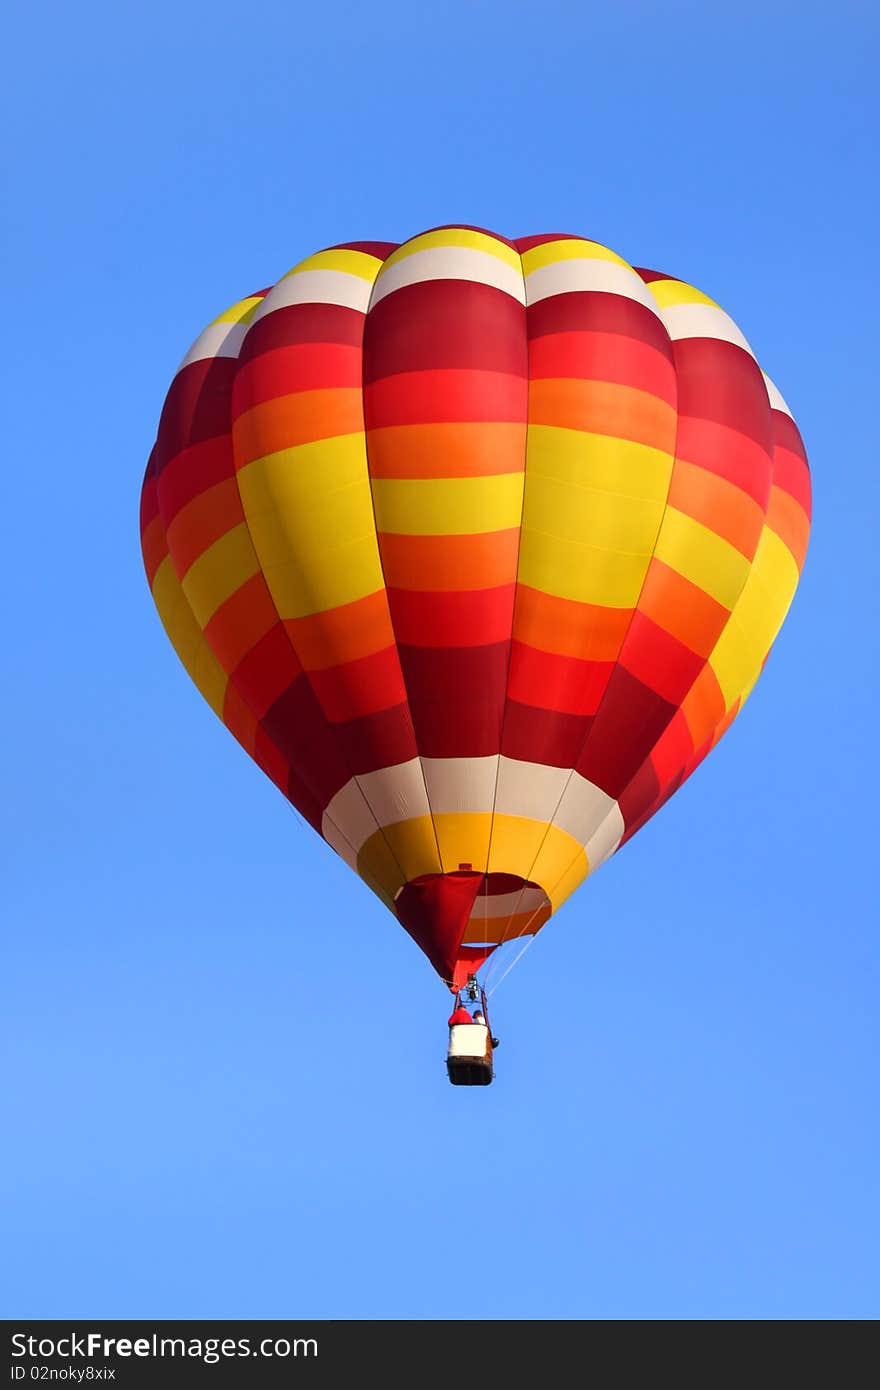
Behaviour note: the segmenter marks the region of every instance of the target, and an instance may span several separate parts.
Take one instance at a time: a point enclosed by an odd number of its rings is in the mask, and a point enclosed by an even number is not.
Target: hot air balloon
[[[808,540],[811,489],[804,447],[790,412],[733,320],[706,294],[674,276],[634,267],[603,244],[565,234],[516,239],[457,225],[429,231],[399,245],[355,241],[307,257],[273,286],[237,301],[206,328],[182,361],[166,399],[142,490],[142,551],[156,608],[181,661],[211,707],[288,800],[394,914],[462,1004],[486,1001],[481,981],[502,946],[524,947],[588,876],[651,818],[717,743],[751,692],[794,595]],[[458,1040],[461,1079],[491,1079],[491,1039]]]

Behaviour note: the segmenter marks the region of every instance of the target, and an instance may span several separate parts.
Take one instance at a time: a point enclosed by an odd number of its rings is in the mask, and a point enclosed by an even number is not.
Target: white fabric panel
[[[219,357],[238,357],[242,343],[250,325],[238,323],[213,323],[201,333],[181,362],[177,372],[196,361]]]
[[[751,347],[738,327],[724,311],[716,306],[700,303],[684,303],[663,308],[660,314],[672,341],[690,338],[712,338],[731,342],[753,355]]]
[[[611,812],[585,844],[585,851],[588,861],[591,874],[612,855],[618,847],[625,829],[623,817],[618,804],[614,803]]]
[[[514,760],[501,756],[500,761],[496,807],[498,813],[529,818],[539,821],[549,822],[552,818],[569,774],[567,769]]]
[[[322,835],[347,862],[352,863],[350,856],[353,852],[356,861],[357,852],[371,835],[377,831],[377,823],[356,781],[352,779],[334,795],[322,816]],[[343,839],[348,842],[346,847],[339,842]]]
[[[508,294],[521,304],[525,304],[525,292],[521,273],[494,255],[474,248],[460,247],[435,247],[412,253],[381,271],[377,277],[370,302],[375,304],[388,295],[408,285],[434,280],[454,279],[476,282],[492,286]]]
[[[407,762],[359,775],[356,779],[365,800],[379,825],[385,826],[431,814],[425,787],[425,780],[419,759],[415,758]]]
[[[422,766],[432,811],[436,814],[457,813],[491,813],[494,798],[498,763],[497,755],[477,758],[445,759],[421,758]]]
[[[264,299],[255,313],[252,323],[280,308],[298,304],[313,303],[326,303],[352,308],[366,314],[371,292],[371,283],[358,276],[335,270],[306,270],[299,272],[292,272],[279,282]]]
[[[622,832],[623,822],[614,799],[573,770],[554,818],[554,824],[570,835],[580,844],[586,846],[591,837],[596,833],[613,810],[617,810]]]
[[[784,399],[772,381],[766,374],[762,372],[768,395],[771,407],[772,408],[786,414],[793,419],[792,413]]]
[[[553,263],[539,267],[526,276],[526,302],[530,305],[549,297],[570,292],[593,291],[612,293],[640,302],[656,316],[661,316],[655,299],[639,276],[629,268],[610,261],[593,258],[577,258]]]

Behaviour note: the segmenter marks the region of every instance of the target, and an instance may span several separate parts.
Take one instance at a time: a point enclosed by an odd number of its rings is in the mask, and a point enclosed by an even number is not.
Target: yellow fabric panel
[[[362,866],[384,882],[385,878],[380,870],[382,856],[381,845],[397,866],[398,885],[421,875],[442,872],[437,850],[437,843],[431,816],[425,815],[382,827],[369,837],[358,852],[358,872],[362,873]]]
[[[652,552],[663,512],[663,500],[642,498],[584,486],[536,474],[530,471],[525,496],[523,525],[529,529],[595,548],[648,556]]]
[[[399,863],[408,881],[421,874],[456,871],[462,863],[471,864],[477,871],[485,867],[490,826],[492,841],[488,870],[522,875],[544,886],[560,879],[574,861],[582,862],[586,873],[586,855],[575,839],[557,826],[523,817],[497,814],[481,813],[446,813],[419,817],[383,827],[366,841],[358,854],[358,873],[369,872],[389,886],[388,867],[383,875],[378,868],[383,845]],[[442,870],[438,864],[437,847],[438,840],[443,852]]]
[[[662,503],[667,495],[673,464],[673,455],[650,446],[614,437],[554,426],[528,424],[528,487],[533,476],[538,474],[581,486],[637,498],[652,499]]]
[[[520,583],[555,596],[606,607],[631,608],[636,605],[649,562],[649,556],[593,548],[567,541],[554,534],[539,532],[522,527],[518,576]]]
[[[521,271],[521,261],[518,253],[503,243],[484,233],[463,228],[450,227],[422,234],[405,243],[389,255],[383,266],[383,270],[394,265],[411,255],[424,250],[452,247],[458,247],[487,252],[517,271]]]
[[[549,888],[573,857],[584,852],[572,836],[555,825],[520,817],[495,813],[488,871],[515,873],[539,884],[550,897]]]
[[[357,874],[393,909],[393,898],[406,881],[406,877],[396,861],[382,832],[377,830],[362,846],[357,857]]]
[[[648,282],[647,288],[661,307],[669,307],[686,303],[701,303],[717,308],[721,307],[717,303],[695,287],[680,281],[671,279]]]
[[[710,658],[710,664],[719,682],[727,709],[749,693],[758,677],[763,663],[778,633],[795,593],[799,575],[797,564],[787,547],[769,527],[765,527],[747,580],[734,610]]]
[[[170,556],[166,556],[157,569],[152,586],[152,595],[165,631],[185,669],[207,702],[218,716],[222,718],[227,681],[227,677],[209,646],[187,602]]]
[[[419,535],[472,534],[498,531],[518,526],[521,518],[524,474],[520,471],[515,473],[470,477],[427,479],[374,478],[372,488],[377,530],[383,533]]]
[[[285,279],[302,272],[317,270],[332,270],[354,275],[371,283],[375,280],[382,263],[379,259],[365,252],[349,249],[328,249],[312,255],[296,265],[282,278]]]
[[[617,254],[608,248],[596,242],[584,239],[563,239],[545,243],[530,249],[523,253],[521,258],[523,271],[526,276],[532,272],[546,265],[574,259],[597,259],[612,262],[630,269],[629,264]]]
[[[239,471],[238,478],[246,518],[269,588],[281,619],[294,619],[356,601],[384,587],[374,521],[364,436],[349,434],[293,447],[251,462]]]
[[[667,507],[655,548],[655,557],[695,584],[728,609],[733,608],[747,578],[750,567],[750,561],[727,541],[692,518],[672,507]]]
[[[249,323],[253,317],[258,307],[263,301],[263,296],[249,296],[237,302],[214,319],[209,326],[222,323]]]
[[[240,588],[242,584],[259,570],[260,566],[246,525],[242,524],[227,532],[204,552],[190,567],[182,581],[182,589],[199,625],[204,628],[221,604]]]

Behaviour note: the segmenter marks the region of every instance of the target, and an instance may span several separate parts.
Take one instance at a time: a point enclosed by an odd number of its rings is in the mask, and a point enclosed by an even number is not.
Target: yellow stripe
[[[282,279],[307,271],[322,270],[341,271],[372,283],[375,279],[382,264],[381,260],[367,253],[350,249],[332,249],[319,252],[305,259],[290,270]]]
[[[360,599],[384,587],[375,527],[364,437],[359,433],[303,444],[251,462],[237,474],[248,526],[270,591],[282,620],[302,617]]]
[[[556,241],[548,242],[530,249],[522,254],[522,265],[525,276],[544,266],[574,259],[595,259],[611,262],[632,269],[626,261],[607,247],[593,241],[582,239],[563,239]]]
[[[422,234],[405,243],[390,255],[383,265],[383,270],[416,253],[424,250],[451,247],[460,247],[488,252],[518,272],[522,269],[519,255],[505,244],[486,234],[461,228],[448,228]]]
[[[595,488],[588,488],[529,472],[526,486],[523,527],[594,548],[648,556],[652,552],[664,509],[664,499],[636,497]]]
[[[410,535],[477,534],[519,527],[522,510],[524,472],[486,476],[414,480],[410,479],[374,479],[372,486],[377,528],[380,532]]]
[[[242,524],[230,530],[212,545],[192,564],[182,581],[183,592],[200,626],[204,628],[221,604],[241,587],[244,582],[259,571],[260,566],[246,525]]]
[[[717,308],[722,307],[702,292],[689,284],[673,279],[652,281],[647,284],[648,289],[661,307],[669,307],[686,303],[702,303]]]
[[[533,474],[554,478],[560,481],[637,498],[665,501],[673,465],[673,455],[650,446],[610,436],[554,426],[529,424],[527,478],[529,488]]]
[[[186,600],[170,556],[166,556],[157,569],[152,586],[152,595],[165,631],[185,669],[215,713],[222,718],[227,677],[206,641]]]
[[[795,593],[799,577],[797,565],[789,550],[772,530],[765,525],[749,576],[731,617],[710,657],[710,663],[721,688],[727,709],[750,692],[760,673],[762,664],[780,629]]]
[[[263,300],[263,296],[251,296],[237,302],[214,319],[209,326],[221,323],[249,323]]]
[[[748,576],[750,562],[732,545],[717,534],[675,508],[667,507],[654,552],[657,558],[706,592],[728,609],[733,608]]]
[[[519,583],[554,596],[606,607],[633,608],[637,602],[650,559],[649,555],[630,554],[593,548],[561,539],[557,536],[530,530],[524,527],[522,531],[518,575]]]

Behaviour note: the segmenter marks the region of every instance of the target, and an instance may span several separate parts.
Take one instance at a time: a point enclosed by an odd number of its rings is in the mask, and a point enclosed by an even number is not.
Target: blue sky
[[[876,125],[877,16],[867,4],[616,5],[550,1],[399,6],[197,3],[12,5],[11,63],[5,76],[12,330],[7,336],[5,608],[5,950],[1,1312],[7,1317],[866,1318],[880,1313],[877,1243],[876,625]],[[499,1078],[487,1092],[451,1089],[442,1066],[448,996],[391,916],[294,815],[201,702],[166,643],[143,580],[136,527],[140,481],[166,386],[191,339],[221,309],[322,246],[347,239],[398,239],[459,219],[514,236],[555,229],[581,233],[704,288],[738,320],[799,420],[813,468],[816,522],[802,586],[757,692],[731,734],[677,798],[570,902],[495,996]],[[489,1267],[465,1292],[452,1272],[459,1246]],[[535,1044],[535,1015],[553,1016],[553,1045]]]

